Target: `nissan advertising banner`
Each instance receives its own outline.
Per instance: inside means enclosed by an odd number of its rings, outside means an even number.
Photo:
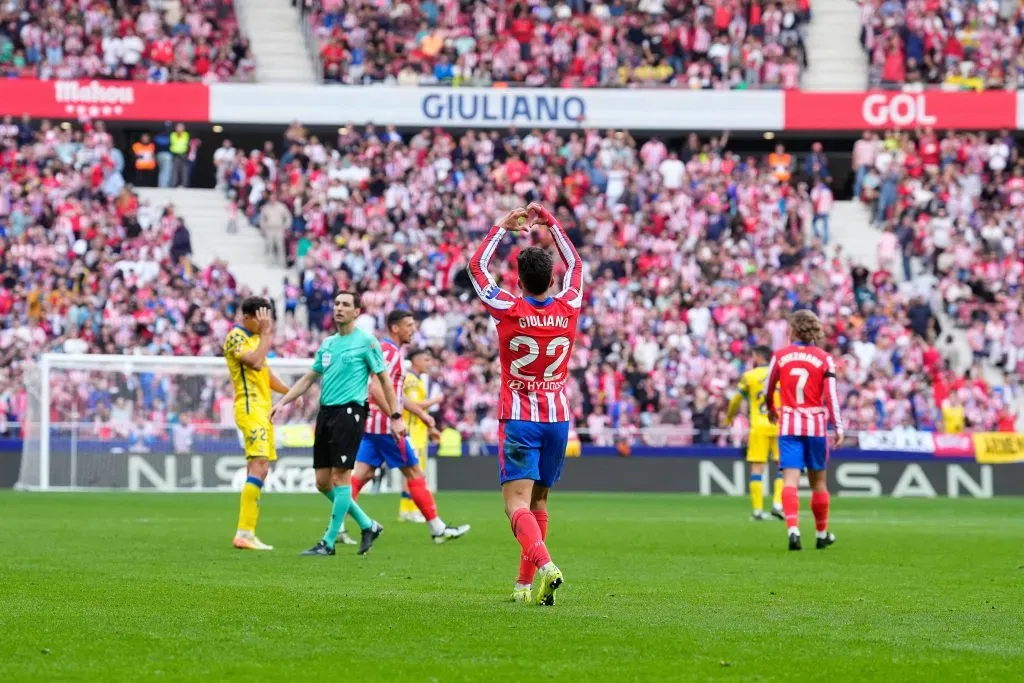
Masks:
[[[986,498],[1008,495],[1024,495],[1024,464],[985,465],[965,458],[955,461],[937,458],[929,460],[871,459],[869,453],[855,458],[834,458],[829,467],[829,487],[835,496],[960,497]],[[66,458],[51,458],[51,485],[55,487],[114,489],[137,491],[239,491],[245,479],[245,459],[241,456],[139,454],[138,453],[90,453],[72,461]],[[593,456],[567,459],[559,490],[567,491],[618,492],[660,492],[742,496],[747,494],[747,465],[742,459],[731,457],[635,457]],[[493,457],[431,458],[431,484],[440,490],[497,490],[497,458]],[[294,455],[284,454],[275,462],[264,488],[265,492],[316,493],[315,477],[308,451],[297,449]],[[883,456],[899,458],[891,451]]]
[[[829,488],[833,496],[951,498],[989,498],[1008,495],[1024,495],[1024,465],[983,465],[967,460],[957,463],[936,461],[904,462],[891,460],[877,461],[850,461],[834,460],[829,467]],[[747,469],[745,461],[728,458],[647,458],[585,457],[567,459],[558,489],[562,491],[598,492],[655,492],[747,496]],[[497,464],[493,458],[438,458],[438,485],[440,490],[497,490]]]

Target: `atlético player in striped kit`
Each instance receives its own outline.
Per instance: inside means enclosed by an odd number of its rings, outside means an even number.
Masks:
[[[536,202],[524,209],[515,209],[494,226],[470,259],[469,270],[476,291],[495,321],[498,331],[501,384],[498,408],[499,428],[499,472],[506,512],[522,549],[519,576],[512,595],[514,601],[553,606],[555,590],[563,583],[562,573],[552,561],[544,541],[548,524],[547,499],[551,488],[560,477],[568,438],[571,413],[565,390],[569,361],[576,336],[577,324],[582,304],[582,260],[563,229],[548,210]],[[487,268],[506,233],[529,232],[536,228],[548,231],[566,269],[561,285],[552,296],[547,293],[555,287],[554,261],[548,249],[537,246],[525,247],[517,256],[519,284],[523,296],[514,296],[497,285]],[[541,580],[535,592],[532,586],[538,568]]]
[[[786,522],[790,550],[802,549],[798,521],[799,502],[797,491],[802,470],[806,468],[812,490],[811,505],[816,527],[816,548],[823,549],[835,542],[835,536],[827,530],[830,498],[827,488],[826,474],[828,455],[827,433],[830,424],[835,428],[834,447],[838,448],[843,441],[844,431],[836,388],[836,365],[832,356],[815,345],[824,337],[822,323],[815,314],[805,309],[793,314],[790,327],[795,342],[774,352],[770,362],[767,395],[772,396],[778,388],[781,395],[781,409],[769,403],[769,420],[779,426],[779,466],[783,473],[782,504]]]
[[[374,471],[386,463],[389,468],[400,470],[407,480],[410,496],[424,517],[431,532],[434,542],[439,544],[465,535],[470,529],[470,525],[449,526],[439,517],[434,498],[428,487],[419,458],[407,436],[398,442],[391,432],[391,420],[401,418],[404,389],[404,368],[401,347],[411,341],[416,331],[416,322],[411,312],[404,310],[394,310],[386,317],[387,337],[381,340],[382,355],[400,406],[391,417],[380,405],[388,405],[377,379],[371,378],[369,393],[372,400],[367,418],[366,430],[359,448],[352,477],[352,493],[355,500],[364,484],[373,477]],[[419,405],[407,405],[406,408],[424,420],[433,420]]]

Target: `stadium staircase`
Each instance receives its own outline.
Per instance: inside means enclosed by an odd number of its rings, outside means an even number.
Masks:
[[[881,232],[871,224],[871,216],[867,208],[858,201],[841,201],[835,203],[831,217],[831,235],[832,243],[842,245],[844,253],[851,261],[865,266],[870,270],[875,270],[879,266],[877,250]],[[932,308],[940,323],[945,334],[938,341],[937,347],[945,356],[956,360],[956,369],[962,372],[970,366],[971,353],[964,332],[956,328],[955,324],[933,300]],[[1002,374],[994,370],[985,378],[992,382],[1003,383]],[[911,265],[915,276],[922,272],[920,263],[915,258]],[[902,282],[902,271],[894,274]]]
[[[256,77],[260,82],[295,83],[313,83],[319,81],[303,32],[300,19],[288,0],[236,0],[235,6],[241,30],[250,40],[256,64]]]
[[[809,66],[801,81],[802,89],[812,91],[860,91],[865,89],[868,81],[868,70],[866,58],[860,43],[860,6],[853,0],[817,0],[812,7],[812,19],[805,35],[805,42],[809,58]]]
[[[161,208],[172,203],[178,215],[182,217],[190,231],[194,262],[201,268],[218,258],[226,262],[238,285],[245,285],[258,294],[266,293],[277,301],[281,300],[283,279],[288,273],[284,267],[272,265],[260,232],[243,219],[238,220],[237,232],[231,233],[228,228],[231,217],[228,200],[217,190],[137,188],[141,198],[148,201],[151,206]]]

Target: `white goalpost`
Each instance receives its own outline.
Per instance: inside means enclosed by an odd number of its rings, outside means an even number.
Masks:
[[[223,357],[199,357],[49,353],[24,373],[29,407],[24,425],[23,451],[17,489],[37,491],[86,490],[175,491],[219,491],[240,489],[246,473],[240,435],[233,421],[233,387]],[[311,453],[314,420],[319,401],[319,386],[284,411],[274,428],[278,458],[265,485],[266,491],[315,492]],[[270,358],[268,363],[287,385],[293,383],[311,367],[311,359]],[[432,462],[426,468],[432,489],[437,479]]]

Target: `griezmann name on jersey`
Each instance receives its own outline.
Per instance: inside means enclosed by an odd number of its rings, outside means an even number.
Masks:
[[[566,268],[561,290],[554,296],[542,300],[514,296],[498,286],[488,270],[489,262],[507,231],[497,226],[493,227],[470,259],[469,270],[476,291],[496,323],[498,333],[501,385],[497,416],[499,420],[517,420],[545,423],[568,422],[572,416],[565,388],[568,377],[568,365],[576,338],[578,321],[583,300],[582,285],[583,266],[580,257],[560,225],[550,227],[555,246]]]
[[[826,437],[829,423],[834,425],[837,432],[842,433],[844,428],[840,413],[836,384],[836,364],[831,355],[818,347],[802,344],[792,344],[774,352],[769,367],[768,394],[773,393],[777,388],[780,394],[779,436],[809,436]]]

